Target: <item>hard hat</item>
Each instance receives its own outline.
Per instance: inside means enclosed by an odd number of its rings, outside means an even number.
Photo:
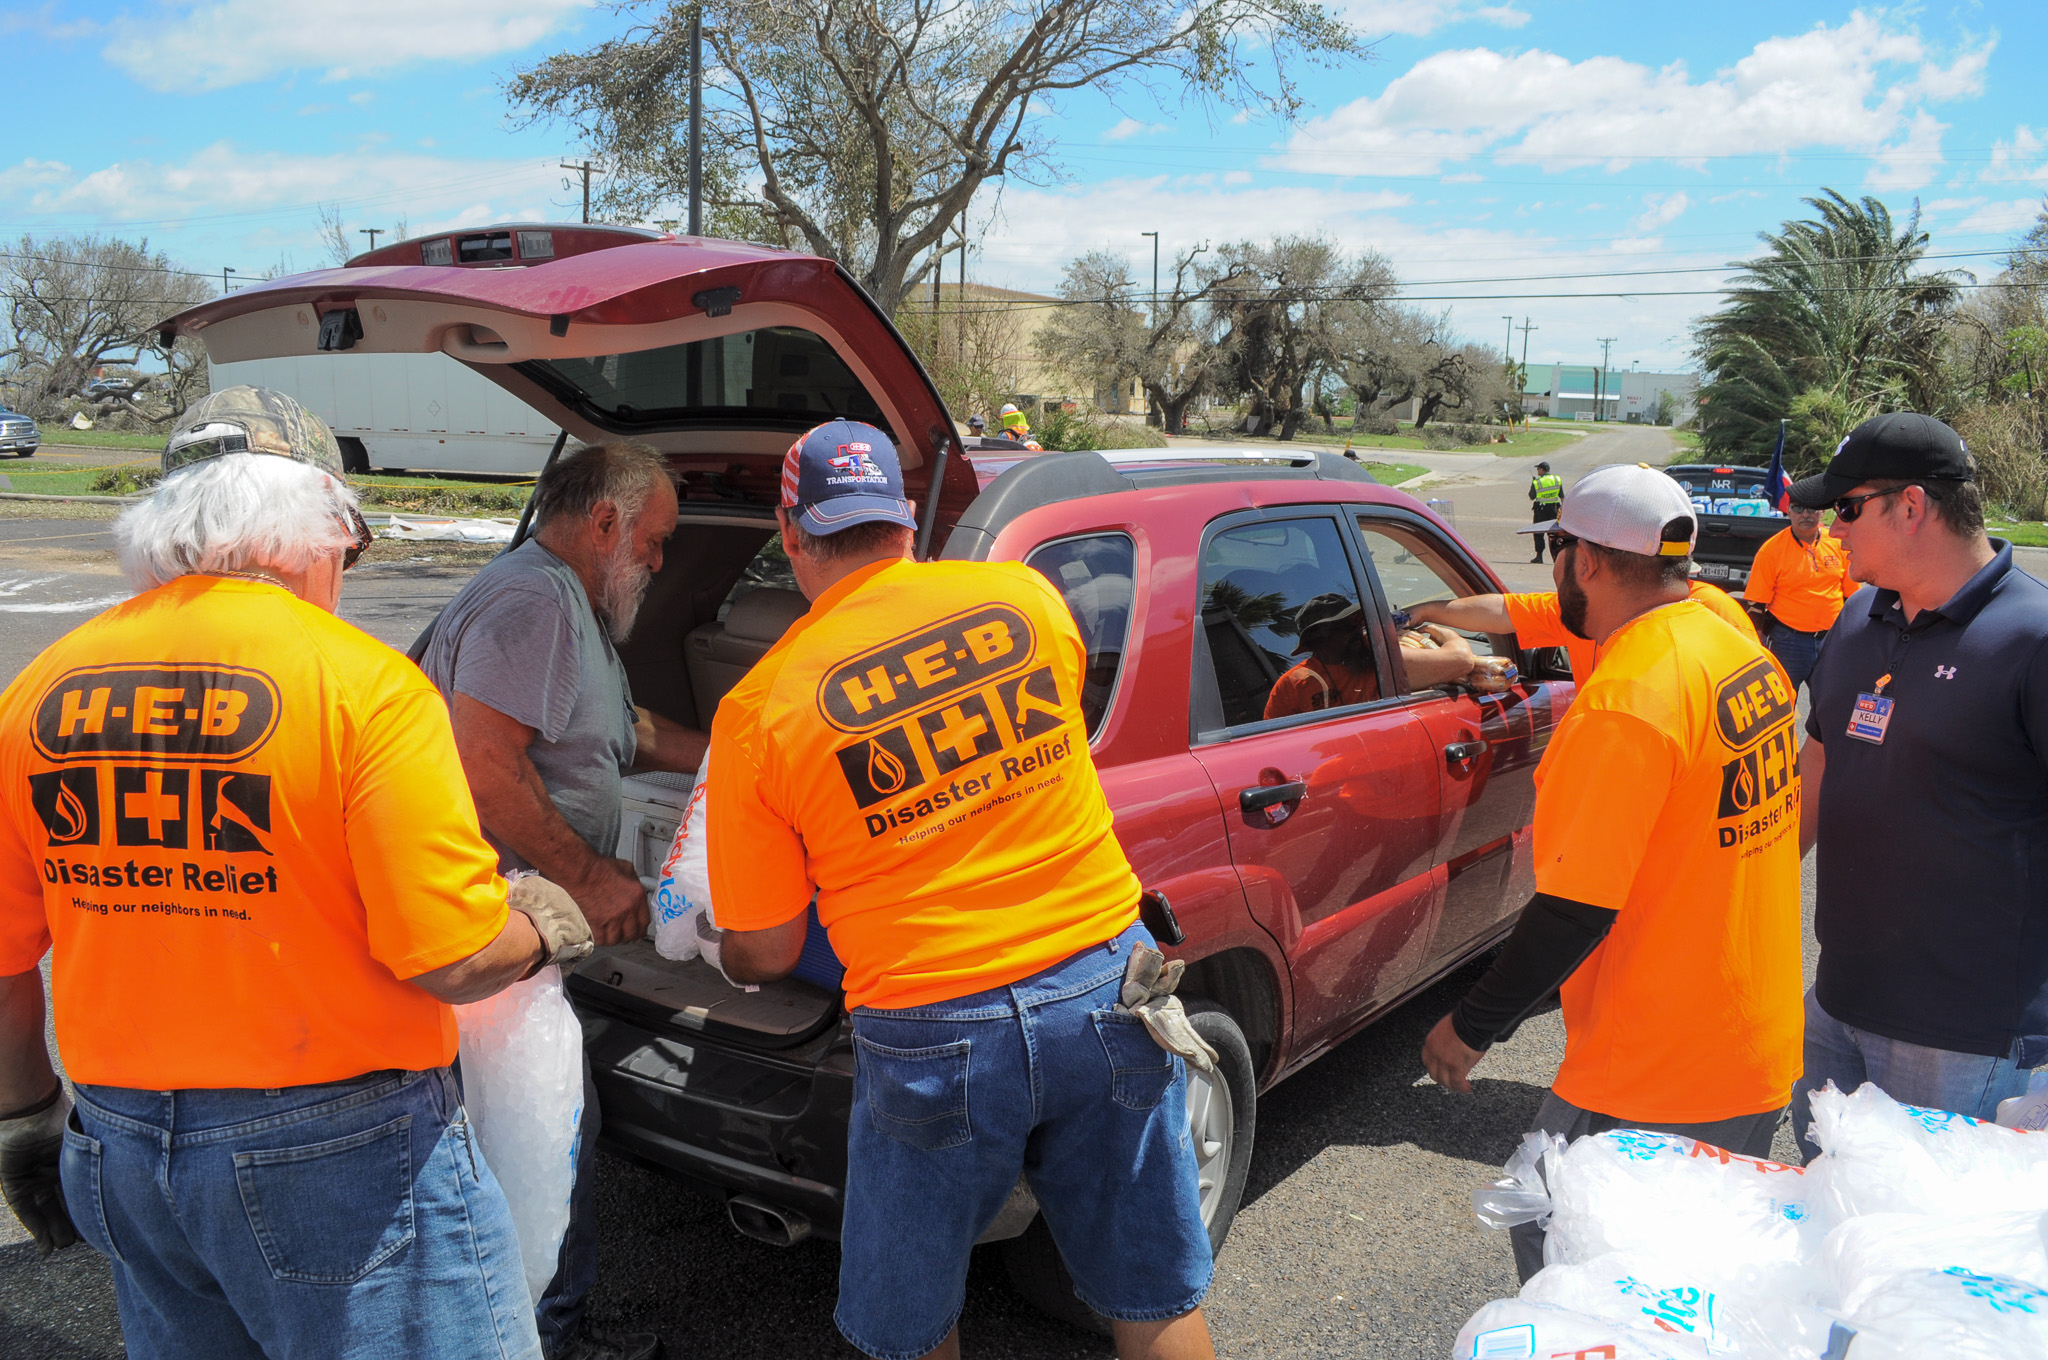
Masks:
[[[276,390],[239,385],[213,392],[192,405],[175,423],[160,458],[165,475],[200,461],[230,453],[254,453],[281,456],[312,465],[339,478],[345,474],[339,447],[325,423],[289,396]]]
[[[1000,410],[999,415],[1003,416],[1007,416],[1019,413],[1019,408],[1013,403],[1005,403]]]

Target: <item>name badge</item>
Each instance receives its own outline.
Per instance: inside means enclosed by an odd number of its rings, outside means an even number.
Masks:
[[[1880,695],[1865,693],[1858,695],[1851,712],[1847,733],[1849,737],[1875,744],[1882,744],[1894,707],[1894,699]]]

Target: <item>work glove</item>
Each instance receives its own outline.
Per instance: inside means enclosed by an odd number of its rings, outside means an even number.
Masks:
[[[65,1125],[73,1105],[69,1094],[61,1085],[42,1108],[0,1122],[0,1194],[35,1242],[40,1256],[45,1257],[80,1240],[67,1210],[60,1178],[60,1163]]]
[[[1154,1040],[1163,1048],[1182,1057],[1202,1072],[1214,1072],[1217,1053],[1196,1031],[1179,998],[1173,994],[1186,968],[1183,960],[1166,961],[1162,953],[1148,945],[1134,945],[1121,988],[1118,1009],[1140,1017]]]
[[[592,932],[581,910],[567,891],[539,875],[527,874],[512,881],[508,895],[508,907],[528,915],[541,939],[543,950],[542,967],[552,964],[570,967],[588,957],[594,950]]]

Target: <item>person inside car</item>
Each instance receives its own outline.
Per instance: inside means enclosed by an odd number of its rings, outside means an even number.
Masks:
[[[643,937],[649,921],[647,898],[634,865],[614,857],[621,830],[621,775],[632,766],[694,772],[705,751],[706,735],[635,707],[615,645],[630,636],[642,600],[677,519],[677,495],[659,454],[640,445],[622,442],[582,447],[545,470],[533,493],[534,535],[488,564],[457,594],[416,649],[419,664],[447,701],[470,792],[502,870],[536,869],[567,888],[582,908],[599,944],[618,944]],[[586,1061],[583,1113],[570,1218],[555,1276],[539,1303],[539,1329],[550,1360],[645,1360],[659,1353],[659,1338],[648,1332],[601,1333],[584,1324],[586,1298],[596,1278],[595,1145],[602,1117]]]
[[[1370,642],[1364,631],[1361,605],[1347,596],[1333,592],[1313,597],[1297,611],[1297,638],[1310,656],[1280,676],[1268,697],[1263,716],[1269,719],[1369,702],[1380,697],[1378,674]],[[1419,688],[1455,683],[1469,675],[1478,661],[1466,640],[1446,627],[1427,630],[1434,647],[1402,647],[1402,659],[1411,684]]]

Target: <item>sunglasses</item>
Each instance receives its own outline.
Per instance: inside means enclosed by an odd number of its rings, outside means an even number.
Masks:
[[[1866,502],[1900,492],[1918,484],[1910,484],[1855,496],[1843,497],[1832,503],[1838,521],[1845,523],[1855,523],[1860,517]],[[1919,486],[1930,499],[1941,500],[1940,494],[1927,487]]]
[[[1546,536],[1553,558],[1567,548],[1575,545],[1580,541],[1577,536],[1561,531],[1549,531]]]
[[[373,540],[373,533],[356,508],[350,507],[347,512],[346,524],[355,541],[344,551],[342,568],[344,572],[353,567]]]

